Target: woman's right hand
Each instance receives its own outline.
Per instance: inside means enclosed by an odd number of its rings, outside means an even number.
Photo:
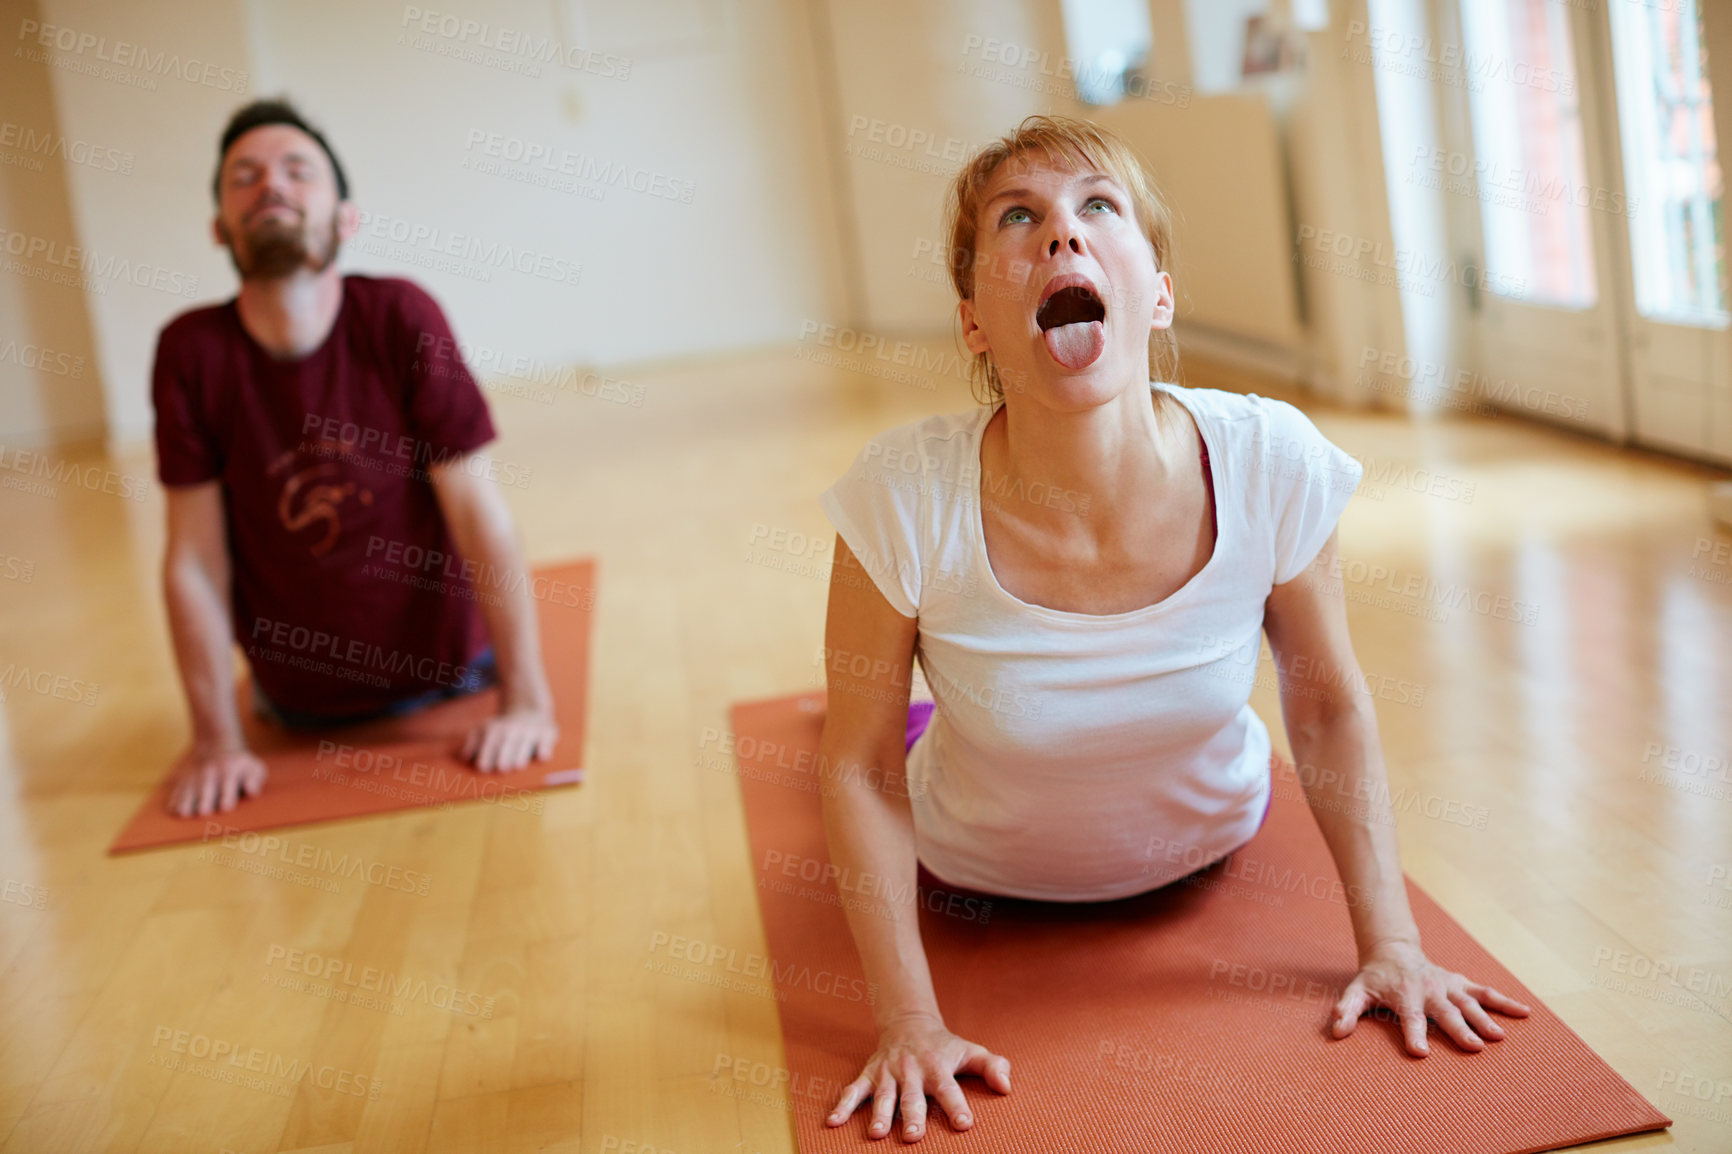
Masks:
[[[881,1029],[879,1049],[868,1060],[861,1075],[845,1087],[834,1111],[826,1121],[831,1127],[842,1125],[869,1096],[874,1106],[867,1136],[876,1140],[888,1135],[898,1104],[904,1121],[904,1139],[917,1142],[925,1133],[928,1094],[937,1099],[955,1130],[968,1130],[972,1125],[972,1116],[955,1074],[975,1074],[1001,1095],[1010,1093],[1009,1060],[949,1032],[938,1018],[924,1015],[895,1021]]]

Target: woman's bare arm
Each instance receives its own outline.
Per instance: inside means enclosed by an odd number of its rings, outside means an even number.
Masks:
[[[827,715],[820,745],[820,770],[836,784],[824,794],[823,810],[831,863],[850,876],[879,878],[869,893],[851,895],[844,907],[868,982],[875,986],[874,1010],[882,1042],[860,1077],[845,1088],[829,1123],[840,1126],[869,1095],[874,1104],[870,1135],[886,1135],[896,1106],[901,1105],[905,1138],[918,1139],[924,1132],[928,1087],[958,1130],[972,1123],[954,1074],[977,1073],[1001,1092],[1009,1092],[1009,1061],[950,1034],[944,1026],[918,929],[917,864],[910,799],[894,783],[904,782],[906,728],[917,620],[898,614],[838,535],[832,572],[826,634]]]
[[[1465,1050],[1483,1049],[1482,1038],[1501,1039],[1504,1031],[1485,1011],[1485,1006],[1513,1016],[1526,1016],[1528,1008],[1500,993],[1427,962],[1407,898],[1373,700],[1350,644],[1344,593],[1337,573],[1338,541],[1334,533],[1302,575],[1273,589],[1266,605],[1265,626],[1276,659],[1284,720],[1307,799],[1345,886],[1361,969],[1338,1003],[1333,1032],[1344,1038],[1362,1013],[1379,1003],[1400,1014],[1409,1052],[1419,1057],[1428,1052],[1425,1038],[1428,1015]]]

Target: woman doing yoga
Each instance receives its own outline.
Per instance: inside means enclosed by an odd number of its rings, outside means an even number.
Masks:
[[[955,1076],[970,1073],[1008,1094],[1010,1062],[945,1029],[915,916],[918,872],[982,893],[1061,902],[1114,900],[1155,889],[1226,857],[1258,831],[1271,797],[1271,737],[1247,701],[1265,632],[1279,669],[1282,712],[1295,761],[1321,771],[1299,775],[1346,892],[1361,967],[1333,1009],[1333,1036],[1344,1039],[1362,1014],[1380,1004],[1399,1016],[1409,1052],[1425,1055],[1428,1018],[1465,1051],[1504,1036],[1487,1010],[1525,1017],[1527,1006],[1427,960],[1406,898],[1374,709],[1350,645],[1334,526],[1361,472],[1293,406],[1260,397],[1176,386],[1167,214],[1135,156],[1118,138],[1086,122],[1036,116],[973,158],[956,179],[947,211],[961,334],[992,402],[970,412],[934,417],[876,436],[821,501],[838,534],[826,625],[828,708],[820,752],[827,764],[881,766],[883,775],[849,775],[823,803],[832,864],[878,878],[895,915],[851,906],[846,914],[875,997],[880,1046],[837,1100],[831,1126],[871,1102],[870,1137],[885,1137],[899,1108],[905,1139],[924,1135],[929,1094],[959,1130],[973,1123]],[[909,689],[916,657],[937,704],[929,725],[909,747]],[[896,778],[906,759],[907,795],[866,784]]]

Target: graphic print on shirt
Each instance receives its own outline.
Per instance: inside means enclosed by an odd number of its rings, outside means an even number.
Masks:
[[[329,460],[298,469],[298,451],[288,449],[267,468],[268,476],[285,476],[277,503],[278,518],[285,530],[294,535],[314,526],[323,525],[323,534],[309,543],[309,553],[315,557],[322,557],[336,545],[342,531],[342,506],[351,496],[367,507],[373,503],[373,491],[355,482],[343,479],[341,466]]]

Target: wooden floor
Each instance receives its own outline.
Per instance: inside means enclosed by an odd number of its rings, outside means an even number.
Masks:
[[[568,392],[551,405],[495,394],[503,459],[533,467],[531,484],[508,492],[535,560],[595,555],[601,571],[585,785],[551,794],[541,816],[484,804],[292,831],[296,841],[431,874],[427,895],[346,882],[337,894],[234,868],[193,846],[109,859],[103,849],[184,742],[186,727],[156,582],[163,502],[153,483],[140,501],[62,483],[54,494],[0,487],[0,672],[9,669],[0,721],[0,1152],[666,1151],[681,1154],[793,1150],[789,1114],[708,1091],[719,1056],[781,1064],[775,1002],[652,970],[658,935],[683,935],[747,954],[764,952],[736,779],[702,755],[705,730],[724,728],[728,704],[816,686],[826,586],[762,545],[772,532],[831,539],[815,498],[875,431],[971,403],[959,380],[928,388],[823,366],[807,347],[710,360],[636,375],[641,408]],[[1341,529],[1354,638],[1366,672],[1425,687],[1422,704],[1378,704],[1394,786],[1484,810],[1484,829],[1407,812],[1399,824],[1406,870],[1676,1124],[1671,1131],[1598,1148],[1732,1151],[1732,646],[1732,540],[1706,519],[1703,470],[1501,417],[1419,421],[1306,406],[1325,433],[1366,462],[1368,479]],[[289,950],[458,985],[492,1013],[454,1013],[414,1000],[399,1012],[341,1004],[280,984]],[[257,1084],[228,1084],[184,1064],[203,1046],[261,1055]],[[1265,383],[1191,361],[1187,383],[1281,393]],[[77,460],[131,479],[152,474],[146,452]],[[22,668],[66,677],[57,696],[15,681]],[[319,1073],[291,1087],[268,1071],[295,1061]],[[1252,699],[1268,720],[1279,714],[1267,684]],[[1530,624],[1488,612],[1502,594]]]

